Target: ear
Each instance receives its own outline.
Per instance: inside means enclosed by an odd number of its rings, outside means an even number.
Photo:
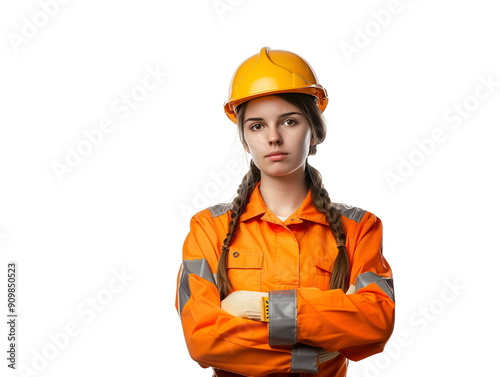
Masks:
[[[316,153],[316,147],[317,143],[315,142],[314,137],[311,137],[309,150],[308,155],[308,156],[317,154]]]

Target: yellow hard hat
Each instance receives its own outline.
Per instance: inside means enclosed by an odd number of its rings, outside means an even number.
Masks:
[[[224,104],[226,115],[236,124],[235,108],[242,103],[258,97],[279,93],[303,93],[312,95],[317,98],[317,106],[322,111],[326,108],[328,101],[326,89],[319,84],[312,68],[304,59],[297,55],[287,51],[271,50],[267,47],[263,47],[259,53],[249,58],[240,65],[233,76],[230,87],[229,98]]]

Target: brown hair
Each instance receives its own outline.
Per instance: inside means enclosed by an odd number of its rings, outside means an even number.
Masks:
[[[322,182],[321,174],[306,161],[305,176],[309,188],[312,192],[313,202],[317,210],[325,215],[331,230],[337,242],[338,254],[334,264],[330,280],[330,289],[341,289],[346,292],[349,285],[350,269],[348,256],[345,246],[346,238],[339,210],[332,204],[329,195]],[[222,299],[229,294],[231,287],[227,272],[227,258],[231,242],[238,229],[239,219],[246,207],[250,195],[261,178],[260,171],[251,160],[250,169],[244,177],[238,189],[237,194],[232,203],[231,218],[229,225],[229,230],[223,242],[222,251],[218,264],[217,277],[217,285]],[[301,110],[310,124],[312,136],[314,142],[309,151],[309,155],[314,155],[316,151],[316,145],[324,141],[326,134],[326,125],[323,117],[315,102],[315,98],[309,95],[296,93],[283,93],[277,95]],[[242,143],[246,144],[243,135],[243,119],[247,102],[238,106],[237,111],[239,136]]]

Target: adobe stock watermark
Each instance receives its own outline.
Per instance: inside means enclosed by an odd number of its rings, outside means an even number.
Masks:
[[[384,177],[391,191],[395,191],[397,185],[403,183],[411,176],[415,173],[416,169],[424,164],[435,152],[438,146],[442,144],[448,140],[450,131],[455,131],[461,128],[465,121],[475,112],[480,108],[481,103],[491,98],[500,85],[500,81],[495,81],[492,74],[489,74],[487,78],[479,75],[477,79],[478,83],[473,93],[465,97],[459,103],[455,103],[443,112],[442,117],[446,125],[434,127],[429,133],[429,137],[422,139],[415,139],[414,143],[415,147],[405,156],[399,154],[397,166],[394,170],[388,170],[384,172]]]
[[[49,332],[47,336],[48,339],[44,345],[37,349],[31,349],[31,360],[28,364],[24,363],[20,363],[18,370],[21,377],[36,377],[43,373],[52,362],[71,345],[75,338],[82,333],[84,328],[95,320],[99,314],[105,310],[113,301],[117,295],[121,294],[124,290],[135,277],[130,275],[123,266],[120,272],[114,269],[111,270],[112,277],[109,279],[106,286],[98,291],[93,295],[87,297],[76,306],[75,311],[78,318],[68,321],[63,328],[53,332]]]
[[[33,12],[30,17],[23,16],[20,21],[21,25],[18,33],[14,32],[8,32],[7,37],[15,53],[20,52],[20,47],[27,44],[37,36],[49,23],[53,19],[59,14],[62,5],[68,4],[70,0],[39,0],[38,2],[39,9]]]
[[[73,172],[82,162],[84,158],[89,156],[95,148],[102,144],[106,136],[111,134],[116,129],[116,123],[111,116],[104,116],[94,128],[82,130],[82,137],[73,146],[67,145],[65,156],[61,161],[52,161],[51,166],[59,182],[63,182],[65,174]],[[112,101],[110,105],[111,113],[117,116],[119,120],[126,120],[134,110],[151,95],[151,92],[155,90],[163,83],[165,78],[169,76],[169,72],[163,72],[158,64],[154,67],[147,65],[145,68],[146,73],[141,82],[132,87],[129,91],[120,94],[120,96]]]
[[[184,221],[188,223],[193,215],[197,212],[217,203],[213,202],[230,184],[233,179],[240,176],[240,174],[248,168],[235,158],[227,161],[224,168],[216,172],[208,172],[208,181],[201,187],[196,187],[191,190],[193,195],[190,203],[179,203],[178,208]]]
[[[424,332],[446,314],[449,313],[450,307],[468,288],[457,278],[451,280],[445,279],[438,295],[425,304],[420,306],[408,317],[407,321],[408,327],[404,330],[393,334],[391,338],[386,345],[383,352],[372,356],[363,363],[363,371],[359,374],[352,375],[352,377],[379,377],[384,375],[383,372],[389,368],[418,338]]]
[[[404,10],[403,6],[399,0],[389,0],[385,9],[377,10],[371,10],[370,13],[371,18],[361,27],[354,27],[354,34],[352,37],[352,44],[345,41],[340,42],[339,47],[348,63],[351,63],[353,55],[359,55],[366,47],[370,45],[374,38],[378,37],[391,23],[395,15],[399,14]]]
[[[212,5],[212,6],[214,10],[217,14],[220,20],[223,21],[225,18],[225,14],[228,12],[232,13],[244,0],[213,0]]]

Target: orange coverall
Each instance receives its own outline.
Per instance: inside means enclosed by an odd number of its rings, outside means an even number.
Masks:
[[[241,216],[238,230],[233,238],[228,257],[228,274],[234,291],[240,290],[269,292],[269,324],[236,317],[222,310],[215,277],[222,244],[228,230],[230,219],[230,204],[219,204],[197,213],[191,220],[191,228],[183,247],[183,263],[179,272],[176,306],[181,318],[185,338],[191,357],[203,367],[213,367],[215,376],[221,377],[250,376],[306,376],[335,377],[346,376],[347,358],[356,361],[382,351],[393,330],[394,320],[394,298],[391,269],[382,254],[382,223],[376,216],[359,208],[336,204],[340,210],[347,237],[346,245],[351,267],[351,283],[357,287],[354,294],[346,294],[340,289],[329,290],[330,273],[337,254],[336,242],[324,215],[315,209],[310,191],[299,208],[283,223],[268,209],[259,192],[260,182],[252,193],[245,211]],[[319,364],[318,351],[322,349],[340,354],[334,358]]]

